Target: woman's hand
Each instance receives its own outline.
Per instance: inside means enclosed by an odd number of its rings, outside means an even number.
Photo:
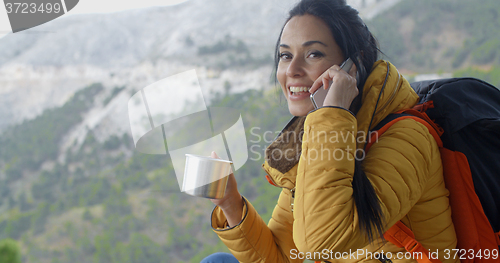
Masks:
[[[344,108],[349,109],[352,102],[358,94],[359,92],[357,88],[356,78],[357,70],[355,65],[353,64],[349,73],[341,69],[340,66],[336,65],[333,66],[328,69],[321,75],[318,78],[313,84],[309,92],[313,93],[319,88],[328,88],[330,81],[332,82],[324,101],[323,106],[335,106]]]
[[[231,172],[229,176],[225,193],[224,197],[220,199],[210,199],[213,203],[221,208],[225,215],[229,226],[232,227],[236,225],[240,222],[242,218],[243,208],[243,200],[241,195],[238,191],[237,187],[237,183],[233,173]],[[215,152],[211,152],[211,157],[213,158],[220,159]]]

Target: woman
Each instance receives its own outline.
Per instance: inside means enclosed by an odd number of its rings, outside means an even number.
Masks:
[[[410,119],[399,121],[380,137],[367,153],[363,152],[368,133],[389,114],[412,107],[419,98],[393,65],[384,61],[376,61],[379,51],[375,40],[354,9],[346,5],[345,0],[302,0],[290,11],[290,15],[281,32],[276,51],[277,77],[288,103],[290,113],[295,117],[266,151],[266,160],[263,166],[271,183],[283,189],[269,224],[265,224],[250,203],[238,193],[235,178],[231,174],[225,198],[212,201],[217,205],[212,214],[212,227],[236,258],[226,255],[236,262],[302,262],[304,258],[332,262],[356,262],[366,260],[377,262],[376,256],[382,254],[396,262],[417,262],[410,256],[398,253],[406,250],[382,239],[383,233],[400,220],[415,233],[416,239],[443,262],[459,262],[454,259],[445,259],[445,251],[456,248],[456,239],[448,201],[448,192],[444,185],[441,162],[438,146],[424,125]],[[329,87],[323,106],[315,110],[308,96],[324,86]],[[355,64],[348,73],[338,66],[349,57]],[[219,254],[208,258],[201,262],[215,262]],[[295,143],[301,144],[297,153]]]

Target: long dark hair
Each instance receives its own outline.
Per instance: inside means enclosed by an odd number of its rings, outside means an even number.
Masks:
[[[355,64],[358,71],[359,80],[357,84],[359,94],[354,100],[350,108],[350,110],[356,114],[361,106],[361,99],[363,91],[363,87],[380,52],[377,42],[365,24],[358,15],[358,11],[347,5],[345,0],[302,0],[289,12],[289,16],[285,23],[295,16],[300,16],[308,14],[322,19],[328,26],[337,44],[340,48],[343,54],[345,59],[351,58]],[[358,214],[360,227],[367,235],[371,242],[376,234],[383,236],[383,226],[382,219],[383,217],[379,200],[371,183],[364,172],[361,165],[361,161],[356,158],[355,165],[355,170],[352,183],[353,189],[353,196]],[[282,29],[276,44],[275,57],[275,71],[276,73],[279,61],[279,46],[283,28]]]

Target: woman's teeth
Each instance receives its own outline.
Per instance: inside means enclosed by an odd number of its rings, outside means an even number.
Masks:
[[[293,93],[303,92],[307,92],[310,88],[311,87],[290,87],[290,91]]]

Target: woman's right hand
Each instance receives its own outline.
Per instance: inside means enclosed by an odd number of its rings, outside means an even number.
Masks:
[[[229,176],[225,193],[224,197],[220,199],[210,199],[213,203],[219,207],[224,213],[226,217],[229,226],[232,227],[240,223],[242,218],[243,208],[243,200],[241,195],[238,191],[237,187],[237,183],[234,175],[232,172]],[[211,157],[213,158],[220,159],[215,152],[211,152]]]
[[[333,65],[315,80],[309,91],[310,93],[314,93],[317,89],[322,88],[326,89],[329,87],[327,94],[324,101],[323,106],[334,106],[349,109],[352,102],[359,93],[357,86],[356,76],[357,74],[357,69],[355,65],[352,66],[349,72],[344,71],[337,65]]]

